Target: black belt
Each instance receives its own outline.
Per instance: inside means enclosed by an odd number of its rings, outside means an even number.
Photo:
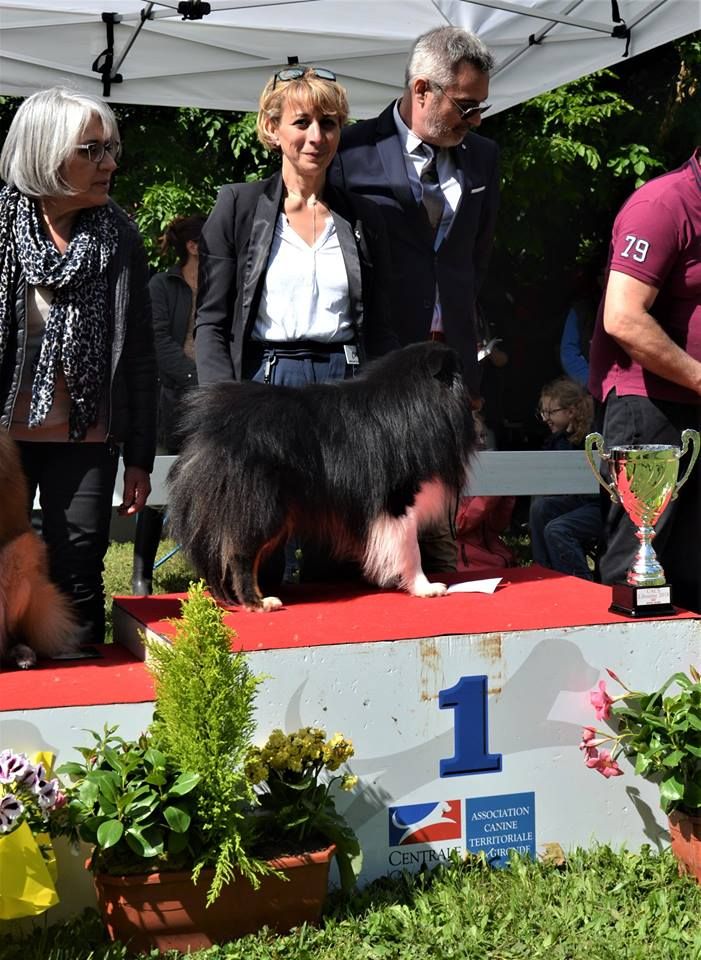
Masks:
[[[264,353],[270,351],[284,357],[322,354],[326,355],[342,353],[345,347],[353,345],[354,341],[338,342],[325,342],[310,340],[278,341],[266,341],[251,341],[251,345]]]

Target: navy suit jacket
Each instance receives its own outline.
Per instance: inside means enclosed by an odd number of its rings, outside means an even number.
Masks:
[[[330,181],[345,189],[369,198],[379,206],[388,229],[392,262],[390,290],[394,325],[402,345],[427,339],[431,325],[436,285],[439,291],[446,340],[461,355],[466,383],[473,394],[479,394],[479,377],[474,317],[476,296],[485,273],[492,243],[498,204],[498,148],[494,142],[471,132],[454,151],[456,164],[461,172],[463,192],[449,229],[438,250],[434,251],[432,234],[423,206],[414,199],[405,164],[391,104],[376,118],[358,122],[344,128],[338,153],[329,172]]]

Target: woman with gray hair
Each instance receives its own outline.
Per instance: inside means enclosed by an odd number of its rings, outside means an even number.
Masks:
[[[133,515],[143,507],[150,491],[149,476],[155,455],[157,383],[145,252],[136,228],[108,195],[120,151],[119,133],[113,111],[99,99],[58,86],[26,98],[15,115],[0,156],[0,175],[7,184],[0,193],[0,427],[6,428],[18,443],[32,501],[38,488],[52,578],[72,600],[78,623],[78,641],[90,644],[104,641],[103,560],[108,544],[112,497],[121,442],[125,466],[122,514]]]

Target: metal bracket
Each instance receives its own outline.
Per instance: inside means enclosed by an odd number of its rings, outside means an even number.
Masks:
[[[93,61],[91,69],[102,75],[103,91],[103,97],[109,97],[111,92],[111,84],[123,82],[121,74],[112,73],[114,58],[114,25],[122,21],[122,15],[115,12],[102,12],[101,19],[106,24],[107,46]]]

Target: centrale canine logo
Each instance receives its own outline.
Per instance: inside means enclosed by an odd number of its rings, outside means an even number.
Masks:
[[[442,800],[440,801],[392,807],[388,808],[389,834],[389,846],[397,846],[436,842],[450,840],[460,840],[462,836],[462,825],[461,802],[457,800]]]

